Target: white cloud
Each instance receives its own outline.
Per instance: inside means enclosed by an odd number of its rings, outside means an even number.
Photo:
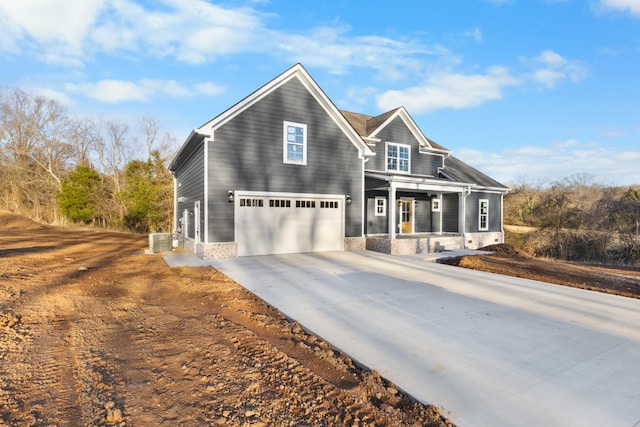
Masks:
[[[196,91],[204,95],[210,96],[214,96],[219,94],[224,91],[224,87],[215,84],[211,82],[204,82],[193,85]]]
[[[537,56],[533,58],[523,59],[524,63],[532,67],[532,71],[529,74],[531,80],[548,88],[553,88],[564,81],[576,82],[582,80],[587,76],[588,72],[587,68],[578,61],[566,59],[554,51],[548,50],[544,50]]]
[[[604,10],[617,11],[628,12],[636,16],[640,17],[640,0],[599,0],[599,7]]]
[[[424,68],[424,57],[429,57],[434,63],[452,55],[447,49],[437,45],[429,46],[410,40],[396,40],[379,36],[370,36],[348,37],[349,27],[342,25],[336,25],[331,27],[321,27],[315,28],[303,34],[271,33],[272,37],[275,41],[274,46],[276,55],[288,57],[293,62],[301,62],[308,66],[321,67],[326,69],[335,74],[344,74],[351,68],[368,68],[376,71],[378,79],[388,82],[392,82],[400,80]]]
[[[84,41],[93,23],[104,5],[104,0],[70,0],[63,2],[54,2],[47,0],[23,0],[19,1],[6,1],[0,2],[0,16],[3,16],[3,47],[15,46],[19,41],[35,47],[40,58],[45,61],[62,56],[77,56],[82,54]],[[57,53],[50,53],[51,49]]]
[[[66,89],[71,92],[79,93],[89,98],[105,103],[134,102],[145,102],[158,95],[164,95],[174,98],[181,98],[188,97],[192,95],[190,91],[175,81],[169,80],[142,79],[138,82],[119,80],[104,80],[94,83],[67,84]]]
[[[49,99],[52,99],[58,102],[62,105],[66,106],[70,106],[74,105],[74,101],[66,94],[62,92],[50,88],[38,87],[28,87],[27,90],[32,93],[36,94],[36,95],[45,97]]]
[[[482,42],[483,38],[483,36],[482,32],[479,28],[475,27],[475,28],[468,30],[464,32],[464,35],[472,39],[477,43]]]
[[[471,74],[449,73],[436,74],[428,77],[424,85],[411,87],[403,90],[390,90],[377,97],[377,106],[384,111],[400,106],[404,106],[413,113],[422,113],[440,109],[450,108],[455,109],[474,107],[488,101],[502,99],[504,87],[518,84],[518,79],[512,76],[508,70],[502,67],[492,67],[483,74]]]
[[[267,20],[272,17],[247,7],[234,8],[217,5],[204,0],[166,0],[152,8],[132,0],[74,0],[59,6],[49,0],[21,0],[10,6],[2,2],[8,13],[0,13],[0,23],[5,31],[0,33],[0,49],[14,54],[29,55],[46,62],[80,67],[96,55],[104,53],[127,58],[163,58],[170,57],[182,62],[197,64],[213,62],[223,56],[250,52],[270,56],[289,62],[302,62],[310,66],[321,67],[339,75],[351,68],[367,68],[375,71],[377,78],[388,81],[397,81],[424,68],[424,57],[428,56],[432,64],[451,56],[448,50],[438,45],[428,46],[410,39],[399,40],[376,36],[349,36],[350,28],[341,24],[321,26],[293,33],[267,28]],[[483,35],[475,28],[468,34],[476,40]]]
[[[640,160],[640,151],[612,149],[601,143],[572,140],[568,140],[535,147],[525,147],[514,149],[505,149],[500,152],[487,152],[475,149],[457,149],[454,154],[485,173],[503,183],[514,182],[521,179],[536,183],[548,183],[577,174],[586,173],[594,177],[594,182],[606,185],[635,185],[640,184],[640,174],[637,165]]]

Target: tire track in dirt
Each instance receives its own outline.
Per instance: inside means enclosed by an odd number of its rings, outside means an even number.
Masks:
[[[71,327],[68,319],[60,318],[47,322],[47,327],[41,329],[39,334],[34,339],[30,353],[37,349],[38,357],[29,376],[29,380],[32,390],[27,389],[23,398],[25,410],[34,422],[41,425],[56,424],[60,426],[71,426],[75,425],[69,420],[84,420],[79,398],[79,388],[76,380],[77,370],[77,362],[74,352],[74,345],[71,338]]]
[[[352,426],[448,425],[434,408],[422,405],[404,396],[377,374],[356,368],[351,360],[306,331],[214,269],[169,269],[159,256],[143,255],[146,237],[120,233],[81,232],[51,229],[0,234],[0,258],[0,427],[9,426],[200,426],[204,425]]]

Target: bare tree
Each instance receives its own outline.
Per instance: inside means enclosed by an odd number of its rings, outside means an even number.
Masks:
[[[59,189],[63,175],[69,165],[72,154],[72,148],[65,138],[69,122],[66,111],[57,101],[38,96],[34,96],[19,89],[15,89],[0,95],[0,146],[3,152],[0,160],[5,171],[5,180],[3,190],[11,195],[14,208],[32,216],[37,220],[54,221],[58,218],[55,206],[55,192]]]
[[[91,119],[78,119],[71,121],[67,130],[67,138],[73,150],[76,165],[89,166],[92,164],[91,155],[96,149],[98,145],[99,138],[97,126]]]
[[[123,175],[125,166],[131,157],[131,151],[128,138],[129,132],[129,128],[127,124],[122,122],[112,120],[102,123],[99,127],[100,131],[96,140],[96,145],[95,149],[97,158],[101,171],[107,182],[105,186],[108,190],[105,194],[108,195],[108,199],[98,204],[103,218],[112,225],[117,225],[125,215],[125,207],[118,198],[118,194],[123,190],[123,184],[124,180]]]
[[[147,160],[150,160],[152,158],[152,154],[157,138],[160,127],[159,122],[153,117],[146,116],[141,119],[140,123],[144,134],[146,147],[147,147]]]

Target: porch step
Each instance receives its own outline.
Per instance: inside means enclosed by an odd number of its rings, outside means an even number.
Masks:
[[[459,250],[461,249],[460,245],[454,242],[436,242],[435,245],[435,251],[438,252],[451,251],[455,250]]]

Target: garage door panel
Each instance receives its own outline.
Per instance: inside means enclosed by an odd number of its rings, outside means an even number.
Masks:
[[[344,220],[343,204],[341,199],[323,197],[298,197],[244,196],[240,194],[236,209],[236,238],[239,256],[287,253],[343,250]]]

